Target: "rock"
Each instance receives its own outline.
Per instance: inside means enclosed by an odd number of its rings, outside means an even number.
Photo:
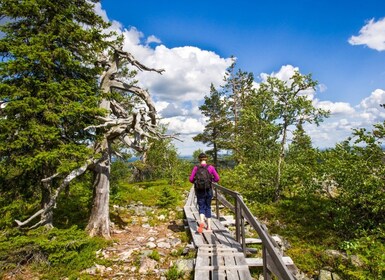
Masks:
[[[169,241],[172,247],[175,247],[181,244],[182,243],[181,239],[177,238],[174,238]]]
[[[145,240],[145,237],[141,236],[137,237],[136,236],[136,241],[141,242]]]
[[[154,260],[146,257],[147,258],[143,258],[140,265],[139,272],[141,274],[146,274],[154,271],[157,265],[157,261]]]
[[[166,249],[170,249],[171,247],[170,243],[164,242],[160,242],[156,244],[158,245],[157,246],[160,248]]]
[[[153,242],[148,242],[146,245],[146,247],[152,249],[157,247],[157,245]]]
[[[128,251],[123,251],[123,252],[119,254],[117,260],[125,261],[129,259],[131,256],[134,250],[126,250]]]
[[[160,233],[158,231],[153,229],[152,227],[148,232],[149,235],[157,235]]]
[[[356,255],[352,255],[350,258],[353,265],[357,267],[363,267],[364,265],[363,261]]]
[[[338,275],[330,271],[326,270],[320,270],[318,278],[318,280],[337,280],[341,279]]]
[[[348,257],[343,253],[339,251],[335,250],[326,250],[325,253],[329,256],[336,258],[340,258],[344,260],[348,260]]]
[[[93,267],[86,269],[83,271],[82,272],[82,273],[86,273],[91,275],[102,274],[106,271],[106,267],[102,265],[95,264]]]
[[[181,259],[176,261],[176,265],[179,271],[187,272],[191,272],[194,268],[194,259]]]

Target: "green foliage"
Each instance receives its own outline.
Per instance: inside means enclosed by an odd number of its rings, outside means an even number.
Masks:
[[[166,271],[165,276],[167,280],[172,280],[183,279],[184,275],[184,272],[178,269],[178,266],[174,264],[174,265],[169,268],[170,269]]]
[[[204,104],[199,107],[203,115],[208,118],[207,124],[203,132],[193,137],[193,141],[201,142],[208,145],[213,147],[212,150],[207,151],[208,154],[212,156],[214,165],[218,166],[218,154],[220,150],[226,148],[228,145],[228,138],[230,134],[231,123],[227,117],[226,106],[223,99],[223,93],[216,90],[213,84],[211,84],[210,91],[210,95],[205,97]]]
[[[365,235],[362,237],[352,241],[343,243],[342,249],[346,250],[351,261],[346,267],[340,267],[340,274],[345,276],[346,278],[353,277],[357,279],[384,279],[385,275],[385,257],[384,253],[385,247],[384,242],[385,232],[382,230],[378,230],[370,235]],[[356,265],[352,265],[353,262]]]
[[[122,183],[127,182],[131,179],[133,170],[129,163],[126,161],[119,159],[115,160],[117,161],[112,162],[111,166],[110,187],[110,194],[113,195],[117,193],[118,192],[119,184]]]
[[[88,173],[84,176],[80,177],[72,182],[68,191],[60,195],[57,201],[57,206],[54,210],[54,214],[55,218],[53,223],[55,227],[60,228],[68,228],[76,224],[78,228],[83,229],[85,228],[89,218],[89,214],[92,202],[92,189],[90,185],[90,182],[92,178],[92,173]]]
[[[0,56],[4,58],[0,63],[0,100],[6,101],[6,106],[1,110],[0,125],[0,142],[4,144],[0,146],[0,156],[4,171],[7,175],[6,180],[15,182],[22,187],[26,180],[36,187],[41,179],[59,172],[68,172],[81,164],[90,153],[84,141],[94,138],[83,129],[94,122],[94,116],[104,114],[98,107],[98,91],[97,76],[101,70],[96,64],[97,54],[107,46],[104,40],[107,35],[100,31],[108,25],[94,13],[91,2],[70,0],[59,6],[53,1],[0,1],[0,17],[12,18],[0,26],[3,35],[0,39]],[[91,28],[83,28],[84,24]]]
[[[145,160],[138,160],[132,163],[134,170],[134,176],[137,181],[164,179],[168,179],[170,185],[175,185],[182,184],[188,175],[190,167],[189,163],[185,160],[179,158],[177,151],[174,145],[172,144],[171,139],[151,139],[149,144],[150,148],[144,156]]]
[[[116,193],[111,195],[111,204],[126,205],[132,202],[136,202],[140,201],[147,206],[152,206],[156,205],[159,201],[164,200],[163,195],[165,192],[167,193],[165,201],[169,200],[171,196],[175,198],[176,203],[179,203],[183,201],[181,195],[180,195],[182,191],[187,189],[191,186],[190,183],[185,182],[185,184],[171,187],[167,180],[155,180],[157,181],[152,181],[129,183],[125,183],[123,182],[119,184],[119,187]]]
[[[16,268],[16,264],[32,265],[40,274],[43,278],[52,279],[58,279],[64,275],[68,277],[77,277],[80,271],[93,265],[97,260],[99,263],[103,261],[97,259],[95,252],[106,245],[106,241],[101,239],[88,237],[84,231],[79,230],[75,227],[64,230],[55,229],[49,230],[42,228],[35,230],[31,230],[25,233],[14,231],[3,232],[0,238],[0,269],[1,273],[11,270]]]
[[[4,194],[0,196],[0,211],[2,214],[0,218],[0,229],[10,228],[16,225],[14,219],[19,219],[28,218],[30,214],[36,211],[39,206],[39,202],[35,198],[31,199],[27,199],[21,196],[15,197]]]
[[[160,255],[158,251],[157,250],[153,250],[149,255],[148,257],[156,261],[159,261],[160,259]]]
[[[268,161],[260,161],[262,162],[257,162],[251,165],[240,164],[236,166],[233,170],[223,170],[221,173],[221,185],[228,186],[242,193],[242,194],[247,200],[254,201],[259,201],[264,202],[272,200],[274,195],[274,182],[273,180],[276,168],[276,164]]]
[[[176,193],[172,191],[169,187],[164,187],[166,188],[163,188],[161,196],[158,200],[156,204],[158,206],[162,208],[169,208],[175,206],[178,202]]]

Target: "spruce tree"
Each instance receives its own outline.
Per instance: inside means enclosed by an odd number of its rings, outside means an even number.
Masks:
[[[239,137],[242,129],[242,125],[241,121],[242,115],[242,111],[245,106],[246,101],[248,97],[254,90],[253,86],[254,80],[253,74],[248,72],[243,71],[239,68],[236,72],[236,65],[235,60],[232,65],[227,69],[225,74],[224,81],[225,83],[222,88],[222,93],[225,97],[227,109],[227,118],[231,121],[232,125],[231,132],[227,140],[227,144],[228,148],[232,150],[234,158],[238,162],[243,162],[242,153],[242,149],[243,149],[240,137]]]
[[[62,179],[54,174],[66,174],[83,163],[91,151],[86,145],[94,140],[94,135],[83,129],[88,126],[94,124],[95,116],[100,115],[104,112],[98,108],[100,97],[97,77],[102,69],[96,66],[97,55],[104,50],[107,44],[105,41],[106,35],[101,31],[108,26],[102,19],[94,13],[93,5],[99,1],[75,0],[58,1],[48,0],[0,0],[0,17],[3,23],[0,27],[0,55],[2,59],[0,63],[0,166],[1,192],[12,190],[14,195],[41,195],[41,207],[44,207],[53,191],[60,183]],[[48,212],[41,219],[41,224],[52,226],[52,213]]]
[[[226,109],[226,105],[222,94],[217,90],[215,88],[213,84],[211,84],[209,96],[205,96],[205,100],[203,105],[199,107],[203,115],[208,118],[204,131],[193,138],[194,141],[201,142],[209,145],[207,146],[212,146],[212,149],[206,152],[213,157],[213,161],[214,165],[218,165],[218,154],[220,150],[228,147],[227,143],[230,132],[231,124],[227,118]]]

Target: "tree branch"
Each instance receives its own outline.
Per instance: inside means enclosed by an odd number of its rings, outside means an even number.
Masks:
[[[93,163],[98,162],[93,159],[90,159],[82,166],[70,172],[63,180],[61,184],[56,190],[54,194],[51,197],[49,202],[45,208],[38,211],[29,218],[26,220],[22,222],[18,220],[14,220],[17,224],[19,228],[27,224],[32,221],[32,220],[38,216],[41,216],[52,210],[55,207],[57,198],[61,191],[67,187],[70,183],[72,180],[81,175],[88,169],[90,165],[95,164]],[[47,178],[42,179],[42,183],[47,183],[60,175],[61,174],[57,173]],[[44,219],[39,221],[39,222],[34,225],[30,227],[30,229],[35,228],[40,225],[45,223]]]

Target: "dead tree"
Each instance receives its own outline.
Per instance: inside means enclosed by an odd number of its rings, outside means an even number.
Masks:
[[[85,128],[85,130],[91,130],[98,135],[100,140],[93,144],[94,154],[99,156],[90,159],[81,167],[66,175],[56,174],[43,180],[43,184],[50,184],[53,180],[61,177],[61,184],[51,196],[45,207],[23,222],[15,220],[20,227],[29,223],[35,218],[40,216],[40,221],[31,227],[36,227],[47,223],[52,225],[52,211],[56,204],[57,197],[61,191],[68,187],[73,179],[83,174],[87,170],[91,170],[94,174],[94,182],[93,203],[90,217],[86,230],[92,236],[98,235],[110,239],[109,201],[111,156],[120,152],[112,150],[112,144],[118,141],[127,147],[139,152],[144,152],[148,149],[147,138],[159,139],[172,136],[163,135],[157,125],[156,111],[155,106],[147,90],[141,88],[125,80],[123,68],[128,65],[142,71],[153,71],[160,74],[165,70],[149,68],[140,63],[129,53],[124,51],[120,48],[112,47],[111,57],[103,56],[99,62],[104,68],[101,78],[101,90],[107,97],[101,101],[100,107],[106,110],[106,115],[97,117],[99,124]],[[131,94],[137,101],[132,101],[119,97],[120,102],[111,98],[111,92],[124,94]]]
[[[105,70],[101,78],[101,91],[107,94],[116,91],[124,93],[129,92],[140,98],[145,103],[146,107],[137,108],[127,108],[127,105],[120,103],[115,100],[105,99],[101,102],[101,107],[109,112],[107,117],[101,119],[102,123],[97,127],[89,127],[85,129],[95,129],[103,131],[103,137],[101,141],[96,143],[94,149],[96,153],[101,154],[101,160],[96,163],[93,169],[95,175],[94,188],[93,204],[89,221],[86,229],[91,236],[100,235],[109,238],[110,234],[109,203],[110,176],[111,156],[113,153],[111,146],[114,141],[121,141],[127,146],[139,152],[144,152],[147,148],[147,139],[151,137],[157,138],[162,137],[156,125],[156,110],[152,100],[149,94],[146,90],[124,81],[120,76],[120,67],[123,67],[126,62],[140,70],[153,71],[161,73],[165,70],[160,70],[149,68],[136,61],[132,55],[114,47],[111,59],[103,62],[105,66]],[[128,114],[128,109],[133,112]]]

